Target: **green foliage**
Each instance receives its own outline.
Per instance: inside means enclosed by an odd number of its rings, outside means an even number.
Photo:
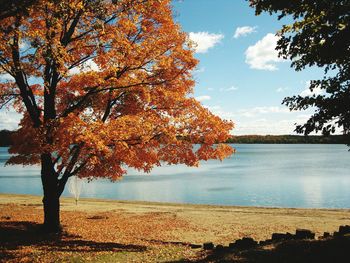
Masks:
[[[343,144],[347,143],[346,136],[341,135],[325,136],[311,136],[289,135],[268,135],[264,136],[260,135],[245,135],[243,136],[234,136],[227,141],[227,143],[258,144]]]
[[[324,75],[323,79],[310,81],[310,90],[321,89],[322,93],[303,97],[299,95],[288,97],[283,100],[283,104],[287,105],[292,110],[304,110],[308,108],[316,108],[315,112],[305,124],[296,126],[296,131],[299,133],[309,134],[314,131],[321,132],[325,135],[335,133],[337,127],[343,130],[345,134],[350,135],[350,92],[349,88],[350,80],[350,0],[339,0],[335,1],[325,0],[296,0],[292,1],[270,0],[250,0],[250,4],[256,11],[257,16],[265,11],[271,14],[277,13],[279,20],[286,17],[293,17],[293,23],[288,25],[284,25],[281,30],[277,33],[281,38],[278,42],[277,49],[281,57],[292,60],[292,67],[299,71],[311,66],[316,66],[324,68]]]

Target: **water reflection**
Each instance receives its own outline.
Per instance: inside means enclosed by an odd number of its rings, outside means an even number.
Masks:
[[[350,155],[346,146],[342,145],[236,145],[237,153],[223,162],[217,161],[203,162],[199,168],[191,168],[184,165],[157,167],[149,175],[132,169],[128,169],[128,174],[123,180],[113,183],[107,180],[97,180],[83,184],[81,197],[105,198],[112,199],[194,203],[252,206],[295,207],[309,207],[350,208],[350,194],[348,190],[350,186],[349,170],[350,166]],[[36,194],[42,195],[40,176],[40,170],[38,166],[23,167],[19,166],[0,166],[0,192]],[[4,163],[8,157],[7,148],[0,148],[0,165]],[[64,195],[68,196],[69,192],[65,190]]]
[[[322,179],[318,177],[307,176],[301,180],[302,186],[304,193],[306,206],[311,207],[322,207],[323,205],[323,191],[322,187],[323,183],[321,181]]]

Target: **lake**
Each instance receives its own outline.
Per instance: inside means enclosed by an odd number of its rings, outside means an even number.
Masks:
[[[83,182],[81,197],[127,200],[135,200],[205,204],[251,206],[282,207],[335,208],[350,208],[350,153],[345,145],[318,145],[254,144],[239,144],[234,146],[238,152],[222,162],[214,160],[204,162],[197,168],[191,168],[181,165],[157,167],[149,175],[129,169],[128,174],[121,180],[114,183],[107,180],[96,180],[89,183]],[[7,148],[0,146],[0,193],[9,193],[42,195],[39,166],[3,166],[9,156]],[[62,195],[71,196],[67,188]]]

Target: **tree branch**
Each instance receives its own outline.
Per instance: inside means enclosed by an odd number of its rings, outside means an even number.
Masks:
[[[20,90],[20,94],[22,98],[28,112],[32,120],[35,127],[39,127],[41,123],[40,116],[40,112],[37,106],[35,98],[33,93],[27,82],[25,74],[22,68],[20,63],[19,42],[19,37],[18,32],[14,34],[13,40],[13,44],[11,45],[12,53],[12,57],[14,65],[13,67],[14,77],[17,85]],[[18,16],[15,23],[16,31],[18,31],[20,26],[20,19]]]
[[[71,178],[72,174],[71,172],[75,165],[78,159],[81,149],[81,148],[83,145],[83,143],[76,145],[72,148],[74,149],[73,152],[74,152],[62,176],[58,181],[58,190],[59,196],[63,193],[65,185],[69,178],[70,176]]]

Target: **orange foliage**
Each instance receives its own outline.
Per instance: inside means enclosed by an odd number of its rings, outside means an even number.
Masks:
[[[232,153],[232,149],[225,145],[213,145],[227,139],[233,124],[216,117],[191,97],[193,91],[194,81],[191,73],[197,64],[189,38],[174,21],[169,0],[156,0],[84,1],[80,0],[50,1],[42,0],[28,9],[28,17],[11,17],[3,20],[0,26],[0,70],[13,76],[16,80],[0,84],[0,103],[4,104],[7,98],[12,98],[14,109],[24,114],[16,140],[17,144],[11,148],[11,152],[19,154],[9,162],[27,164],[40,162],[40,157],[43,153],[51,155],[56,172],[69,176],[77,174],[81,177],[105,177],[116,179],[125,173],[125,167],[132,167],[149,172],[153,166],[163,163],[197,165],[199,161],[214,158],[223,159]],[[200,143],[200,147],[192,146]]]

